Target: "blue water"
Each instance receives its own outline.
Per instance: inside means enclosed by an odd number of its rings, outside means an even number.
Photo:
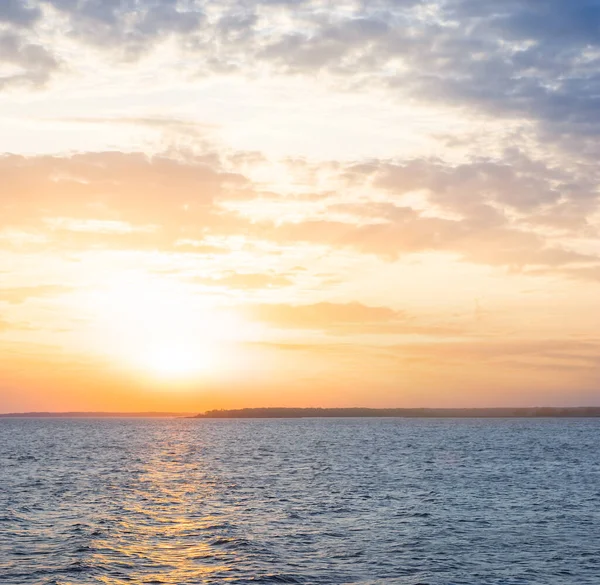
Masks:
[[[600,584],[600,419],[505,419],[483,420],[385,419],[220,420],[89,420],[0,419],[0,582],[12,585],[149,584],[260,583],[449,585]]]

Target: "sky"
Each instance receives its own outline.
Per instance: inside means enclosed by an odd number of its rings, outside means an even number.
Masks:
[[[0,412],[43,410],[187,411],[256,406],[480,407],[485,406],[600,405],[600,167],[600,0],[525,0],[224,0],[1,0],[0,5]]]

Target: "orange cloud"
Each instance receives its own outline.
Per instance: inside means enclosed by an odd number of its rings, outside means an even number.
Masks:
[[[254,319],[280,327],[288,328],[368,331],[371,326],[376,326],[379,331],[390,323],[396,322],[405,318],[402,313],[386,307],[370,307],[357,302],[343,304],[326,302],[307,305],[287,305],[283,304],[271,305],[253,305],[246,312]]]
[[[96,248],[131,249],[202,253],[207,247],[206,235],[241,236],[272,242],[280,246],[308,243],[394,259],[405,254],[432,251],[453,253],[472,263],[517,267],[561,267],[583,263],[598,266],[599,256],[571,249],[531,228],[544,200],[553,205],[555,190],[550,186],[551,170],[546,169],[534,183],[526,161],[512,169],[505,165],[479,162],[454,168],[422,160],[402,166],[375,162],[363,168],[356,165],[340,170],[340,182],[374,176],[372,196],[386,194],[387,201],[366,200],[328,203],[309,197],[304,215],[295,220],[254,220],[224,206],[225,202],[243,199],[250,203],[261,201],[263,191],[246,177],[222,168],[214,155],[180,159],[111,152],[81,154],[70,157],[32,157],[7,156],[0,158],[3,187],[0,197],[1,227],[29,232],[33,247],[37,235],[39,249],[56,246],[80,250]],[[404,193],[413,189],[424,189],[433,208],[441,210],[441,215],[426,214],[423,210],[395,203],[390,192]],[[535,190],[537,199],[519,208],[526,215],[522,221],[512,221],[501,206],[512,205],[513,190]],[[285,195],[270,202],[284,212],[290,200]],[[247,287],[251,277],[228,277],[240,287]],[[547,217],[548,206],[539,212]],[[449,219],[444,213],[458,214]],[[341,212],[348,221],[337,218]],[[316,216],[310,217],[311,205]]]
[[[190,282],[211,286],[217,286],[236,289],[251,289],[278,288],[291,285],[293,281],[286,276],[275,274],[229,272],[221,275],[217,274],[213,277],[209,278],[205,277],[194,277]]]
[[[62,293],[70,291],[72,288],[58,285],[40,285],[38,286],[0,288],[0,302],[3,302],[11,304],[21,304],[32,298],[38,298],[59,295]]]

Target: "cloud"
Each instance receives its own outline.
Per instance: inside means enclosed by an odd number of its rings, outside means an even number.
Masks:
[[[597,255],[566,246],[559,237],[543,231],[558,226],[566,235],[596,237],[597,229],[591,218],[599,206],[593,175],[572,173],[512,154],[500,161],[480,159],[454,166],[437,160],[381,161],[338,166],[338,190],[328,190],[328,196],[302,198],[302,207],[287,217],[286,206],[297,203],[297,198],[272,192],[269,201],[269,219],[255,218],[251,214],[263,201],[263,189],[245,176],[223,165],[218,154],[149,157],[139,153],[82,153],[72,156],[0,157],[3,190],[0,194],[0,227],[13,233],[30,234],[31,245],[56,246],[79,250],[104,248],[207,254],[224,251],[217,238],[242,237],[282,246],[312,244],[394,259],[406,254],[434,251],[454,254],[469,262],[515,268],[592,268],[600,262]],[[209,283],[239,288],[289,285],[285,278],[240,271]],[[413,207],[403,198],[412,192],[421,192],[425,205]],[[245,206],[241,210],[226,204],[243,201]],[[357,199],[356,187],[366,189]]]
[[[341,332],[354,332],[358,330],[368,333],[369,325],[384,326],[388,324],[405,318],[402,313],[387,307],[374,307],[355,302],[345,304],[325,302],[315,304],[303,305],[269,304],[254,305],[247,309],[248,316],[259,321],[283,328],[314,329],[323,329]]]
[[[0,157],[0,172],[3,177],[3,189],[0,195],[1,223],[6,226],[40,225],[42,221],[57,217],[84,220],[123,221],[131,223],[133,227],[155,225],[172,231],[171,237],[181,238],[193,227],[198,227],[211,212],[214,200],[226,192],[244,188],[246,180],[239,175],[225,172],[206,163],[202,158],[187,162],[165,157],[149,157],[140,153],[105,152],[80,154],[69,157],[48,156],[34,157],[8,156]]]
[[[349,184],[370,184],[389,193],[389,201],[364,202],[332,206],[332,211],[342,211],[354,217],[370,219],[370,223],[361,226],[331,225],[326,231],[339,240],[378,253],[384,253],[386,241],[390,251],[437,249],[458,252],[468,259],[496,264],[526,265],[536,263],[554,265],[575,262],[596,262],[597,257],[567,250],[543,233],[543,227],[575,237],[598,237],[598,226],[592,219],[599,206],[599,177],[594,168],[571,169],[534,160],[517,151],[507,151],[502,159],[476,158],[458,165],[451,165],[440,160],[424,159],[398,162],[378,161],[348,166],[343,172]],[[395,202],[411,192],[419,192],[425,204],[425,213]]]
[[[12,85],[21,85],[38,87],[46,84],[62,63],[58,56],[57,43],[65,36],[83,44],[94,47],[102,53],[122,58],[129,61],[137,59],[161,41],[171,36],[176,36],[181,39],[193,32],[197,32],[204,19],[204,13],[196,2],[173,0],[34,0],[27,2],[20,0],[1,0],[0,5],[0,26],[3,22],[7,28],[0,31],[0,63],[14,67],[16,72],[0,76],[0,90]],[[27,29],[33,33],[24,37],[20,31]],[[42,26],[45,21],[52,26]]]
[[[409,217],[401,220],[377,222],[365,225],[335,221],[308,221],[277,225],[264,223],[254,226],[256,236],[271,238],[281,243],[300,242],[327,245],[334,248],[349,248],[365,254],[372,254],[389,259],[395,259],[402,255],[419,252],[436,251],[458,254],[464,259],[475,263],[520,268],[532,265],[560,266],[571,263],[598,262],[598,256],[568,250],[558,246],[549,245],[544,238],[533,233],[507,227],[493,227],[458,220],[424,217],[413,211]]]
[[[461,341],[430,340],[419,343],[412,342],[390,345],[374,345],[357,342],[295,343],[262,342],[255,345],[269,350],[290,353],[295,360],[310,358],[318,361],[323,368],[332,367],[342,376],[347,376],[374,390],[381,384],[391,384],[396,396],[414,395],[419,402],[434,388],[433,404],[438,404],[449,398],[453,405],[465,398],[472,404],[474,394],[493,404],[496,396],[501,403],[518,403],[541,399],[551,400],[547,395],[552,389],[558,400],[576,400],[581,390],[589,398],[590,390],[595,397],[600,345],[597,341],[577,341],[566,339],[513,339],[471,340],[467,338]]]
[[[519,369],[527,367],[533,369],[559,370],[580,369],[589,371],[597,368],[600,361],[600,345],[596,340],[583,341],[564,339],[532,340],[522,340],[490,341],[433,342],[424,344],[400,344],[384,350],[390,360],[412,358],[430,362],[434,360],[440,365],[469,363],[486,364],[491,367],[494,363]]]
[[[276,41],[268,45],[258,53],[259,58],[271,61],[285,68],[291,73],[316,71],[326,67],[333,72],[347,73],[351,66],[365,67],[362,57],[364,49],[386,37],[392,31],[389,24],[383,17],[360,17],[350,18],[336,22],[335,14],[333,14],[333,23],[328,19],[319,20],[313,19],[313,29],[309,36],[295,31],[285,35]]]
[[[597,136],[600,129],[599,101],[600,75],[599,37],[600,11],[596,0],[530,2],[526,0],[498,2],[492,0],[384,1],[341,6],[302,1],[231,0],[219,3],[197,0],[33,0],[29,3],[5,0],[0,8],[0,18],[8,27],[0,54],[13,56],[7,61],[25,69],[28,74],[9,77],[10,83],[44,84],[57,67],[56,44],[59,37],[66,36],[112,57],[116,54],[133,61],[168,38],[175,38],[185,57],[197,61],[197,74],[208,75],[236,71],[252,75],[268,66],[270,76],[290,74],[313,75],[323,73],[335,79],[336,85],[358,91],[374,86],[383,87],[403,101],[411,97],[447,106],[473,109],[518,120],[540,122],[540,128],[556,141],[572,136]],[[37,29],[46,15],[54,15],[54,30],[45,30],[44,41],[14,41],[17,29]]]
[[[29,27],[41,17],[41,11],[39,6],[28,6],[24,0],[3,0],[0,4],[0,23],[7,23],[21,27]]]
[[[47,83],[52,73],[59,69],[59,61],[53,56],[51,52],[41,45],[29,42],[25,37],[13,32],[0,30],[0,64],[8,67],[7,73],[0,76],[0,90],[10,86],[27,86],[40,87]]]
[[[426,12],[422,2],[390,2],[361,3],[353,10],[307,11],[291,16],[292,24],[286,28],[272,30],[266,43],[257,34],[246,41],[245,52],[255,60],[266,61],[282,72],[296,74],[313,74],[324,71],[340,78],[355,91],[362,87],[375,84],[386,87],[403,97],[407,94],[443,105],[476,108],[498,115],[540,121],[555,132],[599,133],[598,88],[600,84],[598,42],[599,9],[596,0],[586,0],[567,4],[558,0],[534,3],[523,0],[505,2],[458,0],[430,3]],[[226,44],[221,52],[227,55],[228,49],[237,49]]]
[[[56,296],[69,291],[73,289],[69,287],[58,285],[39,285],[35,286],[16,287],[4,288],[0,288],[0,302],[11,304],[21,304],[33,298],[38,298]]]
[[[600,283],[600,265],[593,265],[595,266],[577,267],[572,267],[568,266],[564,267],[559,270],[551,270],[547,268],[542,268],[532,269],[526,272],[529,274],[535,275],[556,276],[564,277],[576,280],[586,280],[592,282],[596,282]]]
[[[250,319],[283,329],[320,330],[335,335],[418,336],[422,338],[447,338],[466,335],[464,327],[443,323],[429,324],[424,321],[416,319],[405,312],[381,306],[368,306],[356,301],[348,303],[338,303],[322,302],[308,305],[262,304],[247,306],[241,311]],[[320,352],[325,347],[322,343],[318,345]],[[282,349],[293,349],[287,343]]]
[[[82,42],[118,52],[131,58],[137,57],[155,43],[170,35],[186,35],[198,29],[205,16],[198,3],[174,0],[41,0],[40,5],[49,6],[68,19],[69,34]]]
[[[208,286],[224,287],[234,289],[246,290],[270,288],[278,288],[288,286],[294,282],[291,279],[284,275],[260,273],[251,273],[230,272],[210,278],[206,277],[194,277],[191,282]]]
[[[21,322],[17,322],[9,320],[6,320],[0,317],[0,334],[5,332],[16,331],[33,331],[34,329],[30,324]]]
[[[80,117],[62,118],[57,121],[78,124],[113,125],[123,125],[142,126],[196,136],[216,128],[216,124],[202,123],[194,120],[174,117],[105,117],[97,116],[95,117]]]

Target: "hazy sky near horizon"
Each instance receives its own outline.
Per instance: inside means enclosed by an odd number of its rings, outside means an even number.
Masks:
[[[600,197],[600,1],[389,0],[328,2],[319,0],[2,0],[0,10],[0,412],[31,410],[198,410],[216,407],[273,406],[459,406],[600,404]]]

